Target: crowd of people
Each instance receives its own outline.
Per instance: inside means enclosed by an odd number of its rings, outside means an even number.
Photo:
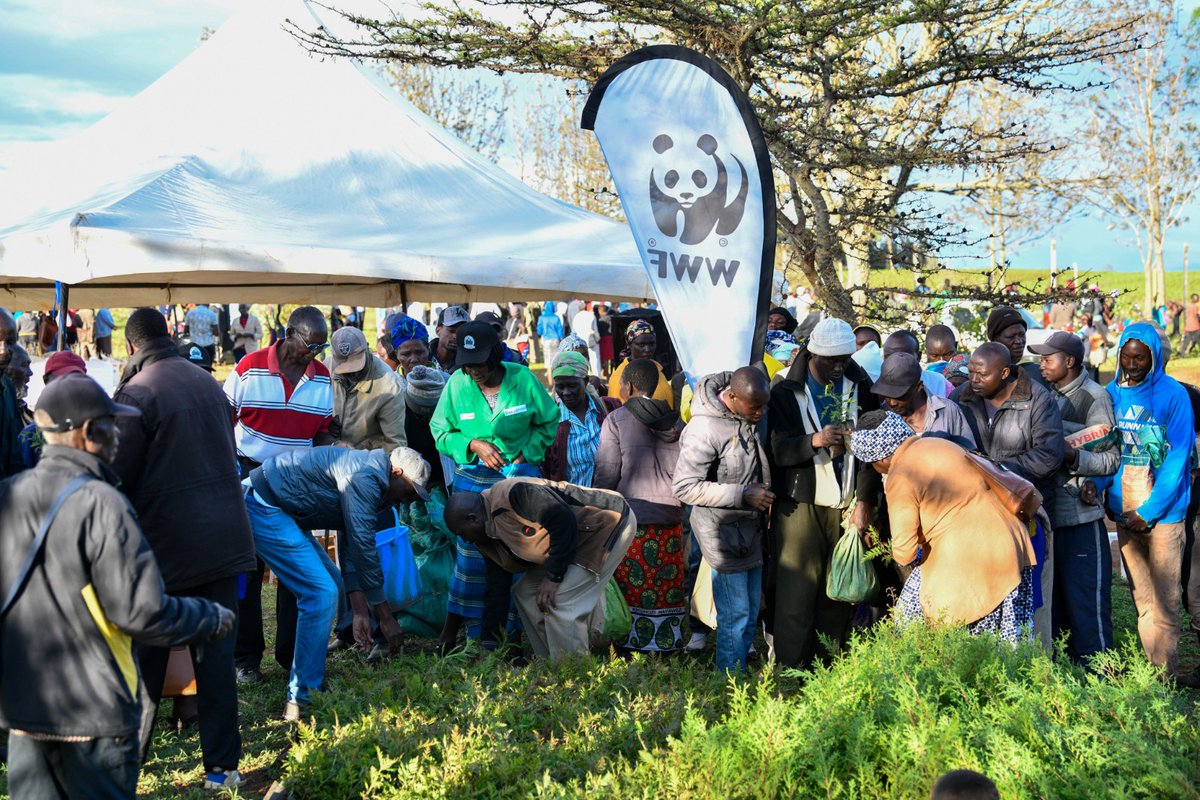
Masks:
[[[1198,676],[1178,670],[1182,596],[1200,626],[1200,569],[1193,566],[1194,481],[1199,392],[1166,375],[1167,333],[1144,321],[1122,326],[1115,378],[1103,388],[1089,371],[1092,333],[1077,315],[1027,352],[1028,317],[1008,305],[990,309],[983,326],[986,341],[969,348],[948,325],[884,331],[784,305],[770,310],[760,362],[690,379],[678,372],[662,322],[650,313],[618,320],[605,304],[573,301],[476,312],[453,304],[438,311],[431,325],[401,309],[388,314],[373,338],[351,320],[337,328],[314,306],[296,308],[264,347],[262,326],[246,305],[224,326],[215,310],[196,305],[176,331],[162,309],[137,308],[124,326],[128,354],[113,398],[86,376],[86,362],[70,349],[50,354],[35,409],[21,400],[30,370],[18,319],[0,314],[0,503],[3,658],[10,677],[0,688],[0,726],[9,730],[9,787],[14,797],[100,782],[115,796],[132,796],[152,730],[171,645],[191,647],[205,786],[225,789],[239,784],[238,685],[261,680],[265,643],[261,595],[267,568],[277,578],[275,658],[288,673],[283,716],[298,721],[324,684],[327,653],[354,647],[372,662],[398,654],[405,635],[387,595],[375,534],[394,525],[394,507],[442,499],[457,548],[438,648],[446,654],[468,640],[551,659],[589,650],[597,607],[612,578],[633,622],[616,649],[657,653],[713,648],[716,669],[738,675],[748,670],[761,632],[772,663],[803,668],[834,657],[854,624],[872,624],[891,608],[897,621],[955,625],[1008,640],[1065,641],[1067,654],[1085,667],[1113,643],[1110,597],[1113,572],[1106,519],[1114,521],[1146,655],[1170,679],[1195,686]],[[833,549],[848,535],[889,554],[870,563],[884,589],[854,605],[828,596]],[[38,668],[52,655],[86,678],[66,687]],[[211,376],[223,331],[237,362],[222,384]],[[709,587],[716,631],[701,622],[697,585]],[[313,531],[336,531],[336,562]],[[545,364],[545,382],[527,364]]]

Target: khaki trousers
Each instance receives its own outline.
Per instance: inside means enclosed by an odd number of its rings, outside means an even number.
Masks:
[[[606,585],[622,561],[636,532],[637,524],[633,514],[629,513],[612,550],[603,563],[599,575],[575,564],[569,565],[557,594],[556,607],[545,613],[538,609],[536,600],[537,592],[546,576],[546,568],[538,567],[527,571],[513,587],[514,600],[535,656],[556,659],[571,653],[586,653],[589,648],[588,622],[591,614],[600,600]]]
[[[1160,523],[1146,533],[1134,533],[1119,525],[1117,531],[1121,554],[1129,580],[1138,618],[1138,633],[1150,663],[1164,668],[1169,677],[1177,674],[1181,611],[1181,572],[1185,538],[1184,523],[1176,523]]]

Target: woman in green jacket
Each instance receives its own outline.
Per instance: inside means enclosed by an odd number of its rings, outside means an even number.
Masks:
[[[456,333],[458,347],[455,365],[462,368],[449,378],[430,423],[438,450],[455,462],[451,492],[480,492],[503,479],[513,477],[542,477],[540,468],[545,452],[557,433],[560,413],[546,389],[527,367],[502,360],[502,350],[497,333],[489,324],[472,322],[462,325]],[[455,570],[451,580],[447,619],[439,640],[444,652],[453,646],[465,621],[470,638],[478,638],[482,631],[487,564],[476,547],[459,538]]]

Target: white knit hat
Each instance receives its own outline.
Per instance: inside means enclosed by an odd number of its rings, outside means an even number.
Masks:
[[[807,349],[809,353],[826,357],[849,356],[856,352],[856,339],[852,328],[848,323],[840,319],[830,317],[821,320],[813,329],[807,341]]]

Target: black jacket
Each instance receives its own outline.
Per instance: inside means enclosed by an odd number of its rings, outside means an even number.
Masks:
[[[113,737],[132,734],[139,729],[139,675],[131,641],[162,647],[206,641],[220,624],[215,605],[205,599],[167,597],[153,553],[141,533],[131,504],[113,485],[117,478],[109,467],[88,453],[60,446],[46,446],[38,466],[0,484],[0,594],[6,594],[49,507],[66,484],[83,473],[94,477],[64,503],[48,533],[42,561],[36,562],[28,582],[0,626],[0,728],[64,736]],[[107,637],[101,630],[111,624]]]
[[[767,419],[770,444],[768,448],[775,493],[799,503],[812,503],[815,497],[816,477],[813,460],[817,452],[812,445],[812,437],[819,431],[807,429],[801,409],[795,395],[797,391],[806,392],[809,357],[807,349],[802,347],[787,374],[772,387]],[[882,502],[882,479],[871,464],[860,462],[856,468],[856,498],[878,509]],[[878,397],[871,392],[872,380],[862,367],[853,360],[847,364],[843,380],[853,381],[858,387],[859,415],[879,408]]]
[[[1033,483],[1042,495],[1046,509],[1053,509],[1057,472],[1063,461],[1064,435],[1061,415],[1056,400],[1049,390],[1031,380],[1029,373],[1021,368],[1011,396],[998,410],[990,425],[982,397],[974,393],[969,382],[961,385],[952,396],[962,408],[982,452],[992,460],[1002,464]]]
[[[119,417],[120,439],[114,468],[121,479],[121,487],[135,507],[145,536],[155,553],[168,591],[177,592],[255,568],[254,547],[237,469],[234,431],[228,399],[211,374],[180,356],[169,338],[149,342],[129,360],[114,400],[140,408],[142,417]]]

